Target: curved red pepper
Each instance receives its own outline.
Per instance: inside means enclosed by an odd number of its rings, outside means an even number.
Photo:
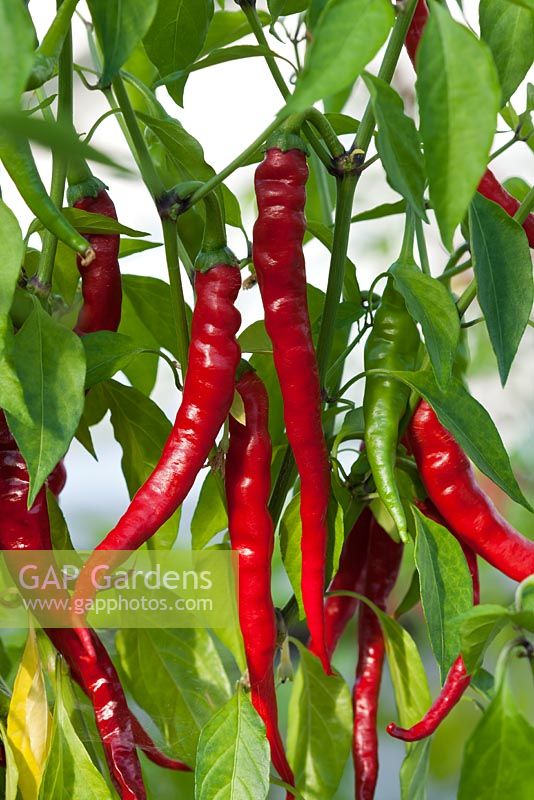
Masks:
[[[348,591],[363,594],[365,590],[367,556],[370,526],[372,515],[367,506],[361,513],[346,539],[341,553],[337,572],[330,585],[328,591]],[[347,624],[354,615],[359,601],[355,598],[348,595],[328,596],[325,602],[325,636],[327,651],[331,658]]]
[[[235,337],[240,323],[240,315],[234,305],[241,283],[239,268],[226,264],[219,264],[204,272],[197,272],[195,281],[196,303],[193,315],[188,367],[181,404],[178,410],[173,428],[156,467],[135,495],[123,516],[96,549],[110,551],[135,550],[143,544],[169,519],[186,497],[215,442],[216,437],[228,414],[233,400],[235,374],[240,356],[240,349]],[[89,574],[99,559],[90,557],[80,575],[74,596],[88,599],[95,595]],[[111,569],[123,562],[120,555],[116,552],[105,561]]]
[[[485,197],[501,206],[510,216],[514,215],[519,207],[520,203],[504,189],[491,170],[487,169],[478,186],[478,191]],[[415,68],[416,65],[416,56],[419,43],[429,16],[426,0],[419,0],[405,41],[406,49]],[[534,213],[530,213],[522,224],[528,239],[530,247],[534,247]]]
[[[353,695],[354,717],[353,754],[356,783],[356,800],[373,800],[378,774],[377,709],[385,650],[385,644],[380,624],[376,615],[368,606],[361,603],[358,630],[359,654]],[[396,581],[402,554],[402,545],[393,541],[373,518],[370,527],[365,594],[380,609],[385,610],[387,600]]]
[[[522,581],[534,572],[534,543],[517,532],[497,511],[489,499],[476,482],[470,462],[451,434],[442,426],[430,405],[423,400],[417,408],[409,427],[409,440],[420,475],[430,498],[454,535],[487,561],[513,580]]]
[[[468,673],[463,657],[459,655],[451,666],[439,695],[421,720],[408,729],[400,727],[394,723],[390,723],[386,730],[392,737],[411,742],[426,738],[434,733],[437,728],[459,701],[470,684],[472,678]],[[480,601],[480,585],[477,558],[473,550],[460,540],[472,580],[473,588],[473,604],[478,605]],[[427,500],[422,502],[417,502],[417,505],[424,514],[446,528],[445,522],[431,502]]]
[[[252,703],[265,724],[273,763],[281,778],[290,785],[294,785],[294,777],[287,760],[279,730],[273,666],[277,642],[277,628],[274,607],[271,598],[271,562],[274,545],[273,523],[268,510],[270,488],[271,442],[268,430],[268,397],[263,383],[253,371],[248,370],[240,377],[236,388],[243,400],[246,418],[245,426],[230,415],[230,442],[226,461],[225,478],[231,546],[239,556],[239,617],[247,661]]]
[[[75,330],[80,336],[102,330],[116,331],[120,323],[122,294],[120,270],[118,260],[120,238],[119,234],[91,234],[86,237],[95,253],[95,259],[85,267],[80,256],[76,260],[82,279],[83,305],[77,320]],[[85,196],[75,202],[74,207],[91,213],[97,213],[115,220],[117,216],[114,204],[103,187],[96,196]]]
[[[305,153],[298,149],[282,150],[274,147],[267,149],[265,159],[256,171],[255,186],[259,215],[254,227],[253,242],[253,258],[265,312],[265,325],[273,346],[273,355],[282,393],[287,437],[294,454],[301,482],[302,560],[302,597],[314,650],[320,657],[325,671],[331,672],[325,641],[323,600],[325,584],[325,565],[327,536],[327,512],[330,488],[330,473],[327,449],[321,422],[321,394],[316,356],[313,344],[307,304],[305,266],[302,246],[305,229],[304,209],[306,196],[305,188],[308,175]]]

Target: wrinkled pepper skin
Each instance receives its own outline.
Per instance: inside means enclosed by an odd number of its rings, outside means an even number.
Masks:
[[[121,686],[115,673],[115,680],[110,683],[110,676],[89,656],[83,654],[76,661],[76,673],[81,679],[94,707],[96,721],[103,744],[112,779],[122,800],[144,800],[146,796],[129,713]],[[23,459],[9,435],[3,414],[0,422],[2,430],[0,457],[0,548],[5,551],[28,549],[32,550],[51,551],[52,547],[45,489],[41,489],[31,509],[27,508],[29,478]],[[70,664],[74,650],[70,648],[78,639],[75,631],[69,629],[61,630],[47,628],[46,633]]]
[[[395,472],[400,420],[405,413],[410,393],[409,387],[390,377],[379,375],[368,375],[366,379],[363,406],[365,425],[365,445],[369,463],[379,496],[393,518],[400,536],[404,541],[407,536],[406,518],[397,486]],[[389,278],[380,305],[376,311],[372,330],[366,342],[364,353],[365,370],[412,370],[416,368],[419,344],[419,335],[416,326],[406,308],[404,300],[394,287],[392,278]]]
[[[377,710],[385,650],[385,645],[379,621],[373,611],[362,602],[360,610],[358,629],[359,652],[353,696],[354,718],[353,747],[356,787],[355,800],[372,800],[375,794],[379,764],[378,757]],[[365,595],[383,611],[396,580],[402,554],[402,545],[394,542],[373,518],[370,526]]]
[[[87,239],[95,254],[94,260],[88,265],[84,266],[82,261],[78,256],[77,263],[82,279],[83,304],[74,331],[81,336],[101,330],[116,331],[120,324],[122,295],[121,278],[118,258],[120,242],[120,234],[89,234]],[[84,196],[74,203],[74,207],[90,213],[100,214],[116,221],[117,216],[114,204],[105,189],[101,188],[96,196]]]
[[[252,703],[265,724],[273,763],[281,778],[290,785],[294,785],[294,777],[286,757],[278,726],[278,716],[273,665],[277,644],[277,628],[274,608],[271,597],[271,563],[274,546],[274,530],[268,507],[270,491],[271,443],[268,428],[268,396],[262,381],[253,371],[247,370],[239,379],[236,388],[243,401],[245,412],[245,425],[230,415],[230,442],[226,460],[225,479],[231,549],[238,553],[239,575],[239,617],[246,655]]]
[[[370,527],[372,515],[367,506],[361,513],[345,540],[341,554],[337,571],[329,587],[328,592],[341,591],[348,591],[363,594],[365,590],[367,556]],[[327,651],[331,658],[342,635],[348,623],[355,614],[359,602],[356,598],[346,595],[328,596],[325,602],[325,635]]]
[[[387,727],[387,732],[393,737],[410,742],[420,740],[432,735],[441,723],[448,715],[459,701],[470,684],[471,679],[462,656],[461,653],[451,666],[439,695],[421,720],[408,729],[401,727],[391,722]],[[478,605],[480,601],[480,586],[477,556],[470,547],[460,541],[473,584],[473,604]],[[417,506],[425,515],[446,528],[446,524],[430,500],[417,502]]]
[[[318,654],[326,672],[331,672],[325,641],[323,600],[325,584],[325,564],[328,533],[327,512],[330,488],[330,472],[328,454],[321,422],[321,396],[317,361],[312,339],[307,303],[305,265],[302,245],[305,229],[304,211],[308,171],[305,154],[299,149],[282,150],[274,147],[267,149],[264,161],[256,171],[255,180],[258,214],[253,236],[253,259],[264,307],[266,329],[273,346],[273,355],[282,393],[287,437],[294,455],[301,482],[302,560],[302,596],[314,652]]]
[[[534,543],[519,533],[500,515],[486,495],[477,484],[470,462],[451,434],[442,426],[430,405],[423,400],[417,408],[409,427],[409,441],[421,477],[429,497],[451,531],[459,539],[476,553],[509,577],[519,582],[534,573]]]
[[[239,268],[221,263],[204,272],[196,272],[196,303],[193,315],[188,367],[181,404],[173,427],[158,463],[151,474],[137,492],[124,514],[117,524],[95,550],[117,551],[138,549],[167,521],[185,499],[214,444],[215,439],[229,412],[233,400],[235,373],[240,357],[240,349],[235,337],[240,323],[240,315],[234,305],[241,284]],[[95,562],[90,558],[81,572],[75,596],[89,598],[95,594],[89,576]],[[116,553],[105,562],[112,568],[122,563],[120,556]]]
[[[483,196],[501,206],[512,217],[519,207],[520,203],[504,189],[491,170],[487,169],[479,183],[478,190]],[[416,67],[417,51],[429,14],[426,0],[419,0],[405,41],[406,49],[414,67]],[[527,235],[530,247],[534,247],[534,214],[530,213],[523,223],[523,227]]]

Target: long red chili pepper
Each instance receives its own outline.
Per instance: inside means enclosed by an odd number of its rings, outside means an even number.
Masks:
[[[353,694],[354,717],[353,754],[356,782],[356,800],[371,800],[374,796],[378,773],[377,709],[385,650],[384,640],[379,621],[373,611],[366,605],[361,603],[358,630],[359,652],[355,684]],[[393,541],[373,518],[370,527],[365,595],[381,609],[385,610],[387,600],[396,580],[402,554],[402,545]]]
[[[239,558],[239,617],[246,655],[252,702],[265,724],[273,763],[281,778],[290,785],[294,785],[294,777],[287,760],[279,730],[273,666],[277,642],[277,628],[274,607],[271,598],[271,562],[274,545],[273,523],[268,510],[270,487],[271,442],[268,430],[268,395],[260,378],[247,367],[239,379],[236,387],[243,401],[246,419],[244,425],[230,415],[230,441],[226,461],[225,478],[231,546]]]
[[[519,207],[520,203],[506,191],[491,171],[487,169],[478,186],[478,191],[485,197],[501,206],[512,217]],[[416,65],[416,56],[419,43],[429,16],[426,0],[419,0],[405,41],[406,49],[415,68]],[[523,224],[530,246],[534,248],[534,214],[530,213]]]
[[[164,447],[160,460],[151,474],[137,492],[126,511],[117,524],[95,550],[115,551],[105,560],[111,569],[123,561],[117,551],[137,549],[155,533],[183,502],[208,456],[217,435],[229,412],[233,398],[235,373],[240,357],[240,350],[235,337],[240,323],[240,315],[234,305],[241,283],[239,270],[233,257],[227,255],[228,263],[222,262],[223,254],[219,253],[220,260],[204,272],[197,272],[195,280],[196,303],[193,315],[188,368],[183,390],[183,398],[171,433]],[[74,596],[89,599],[95,594],[90,575],[98,557],[91,556],[83,567]]]
[[[468,458],[450,433],[442,426],[430,405],[423,400],[417,408],[409,427],[409,440],[419,472],[429,497],[454,535],[487,561],[513,580],[522,581],[534,572],[534,543],[520,534],[499,514],[489,499],[478,485]]]
[[[367,506],[361,513],[346,539],[340,557],[338,569],[329,587],[328,592],[341,591],[349,591],[361,594],[365,591],[367,556],[370,526],[372,515]],[[328,596],[325,602],[325,636],[327,651],[331,658],[342,635],[349,621],[354,616],[359,600],[348,595]]]
[[[253,240],[253,258],[264,307],[266,328],[273,344],[273,355],[284,401],[284,416],[289,444],[293,451],[301,482],[302,560],[302,596],[314,652],[318,654],[326,672],[331,671],[326,647],[323,605],[327,535],[327,511],[330,487],[330,473],[327,449],[321,423],[321,396],[317,362],[313,344],[307,304],[305,266],[302,246],[305,229],[304,210],[308,172],[305,153],[292,143],[292,149],[284,150],[276,146],[268,147],[264,161],[256,171],[255,186],[259,215],[254,227]]]
[[[463,657],[459,655],[451,666],[439,695],[421,720],[408,729],[401,727],[391,722],[387,727],[387,731],[391,736],[406,741],[416,741],[432,735],[440,724],[448,715],[461,698],[471,682],[471,677],[468,673]],[[472,549],[460,541],[471,576],[473,587],[473,605],[478,605],[480,598],[480,588],[477,558]],[[426,516],[446,527],[445,522],[430,500],[416,503]]]
[[[120,236],[114,232],[109,234],[91,234],[86,237],[95,254],[94,260],[88,265],[84,265],[82,259],[78,256],[77,263],[82,279],[83,304],[74,331],[81,335],[102,330],[116,331],[119,325],[121,314],[121,303],[122,295],[120,270],[118,260]],[[92,213],[99,214],[117,220],[115,207],[103,184],[94,177],[77,186],[69,188],[69,199],[76,208]]]

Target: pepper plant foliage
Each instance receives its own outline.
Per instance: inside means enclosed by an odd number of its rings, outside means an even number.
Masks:
[[[129,628],[106,633],[91,652],[73,631],[4,632],[0,654],[0,775],[7,800],[126,798],[305,798],[438,798],[523,800],[534,795],[532,701],[528,676],[534,653],[534,545],[530,539],[534,483],[524,469],[519,483],[498,427],[468,386],[485,367],[498,402],[511,404],[527,363],[533,299],[534,191],[527,181],[534,143],[534,88],[526,79],[534,57],[534,4],[529,0],[135,0],[0,1],[0,158],[3,164],[0,219],[0,549],[70,549],[88,536],[68,524],[56,499],[74,439],[96,458],[93,428],[100,423],[120,447],[122,473],[131,499],[156,476],[157,490],[144,502],[136,543],[155,549],[235,550],[254,559],[242,572],[238,628]],[[229,75],[228,63],[263,65],[254,86],[241,81],[223,84],[235,111],[212,124],[239,128],[249,92],[261,95],[270,81],[280,97],[266,128],[240,152],[217,154],[218,172],[182,120],[211,97],[198,91],[198,75]],[[185,385],[193,447],[180,450],[190,432],[178,415],[175,429],[158,403],[158,372],[171,368],[175,408]],[[128,199],[113,186],[135,181],[147,188],[146,229],[160,225],[159,237],[133,226]],[[231,325],[239,269],[249,293],[241,292],[240,369]],[[172,460],[164,476],[156,473],[166,442],[199,462]],[[496,487],[503,512],[525,525],[525,537],[499,516],[486,496]],[[249,194],[265,149],[256,187],[260,218],[253,233]],[[127,166],[113,155],[112,137],[122,137],[133,155]],[[106,729],[106,705],[94,687],[109,684],[114,711]],[[30,146],[53,175],[49,191],[43,186]],[[250,186],[236,197],[225,182],[237,172]],[[306,286],[300,259],[301,237],[314,272]],[[186,526],[179,508],[196,477]],[[93,495],[83,476],[68,475],[77,491]],[[168,282],[155,277],[150,265],[159,261],[168,268]],[[276,542],[270,595],[271,519]],[[93,172],[107,181],[117,215]],[[113,134],[108,141],[93,137],[103,123]],[[326,500],[322,505],[318,476],[326,476]],[[383,659],[388,690],[379,696]],[[147,270],[128,270],[135,254]],[[113,549],[133,549],[127,537]],[[237,257],[225,247],[228,230]],[[372,248],[378,230],[385,247]],[[290,308],[281,328],[279,308]]]

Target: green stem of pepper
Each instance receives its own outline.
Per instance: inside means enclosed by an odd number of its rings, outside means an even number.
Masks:
[[[521,203],[519,207],[514,215],[514,219],[520,224],[523,224],[527,218],[529,214],[534,207],[534,185],[529,191]]]
[[[430,265],[424,232],[423,223],[420,218],[416,218],[415,223],[415,229],[419,256],[422,272],[427,275],[431,275]]]
[[[460,260],[462,256],[470,250],[470,245],[466,242],[465,242],[457,248],[453,253],[447,262],[445,266],[443,272],[443,276],[451,270],[451,269],[455,267]]]
[[[462,317],[476,297],[477,293],[477,286],[476,279],[473,279],[464,291],[458,300],[456,304],[459,315]]]
[[[438,280],[443,281],[447,281],[454,276],[462,273],[469,269],[473,266],[472,259],[469,259],[466,261],[456,265],[450,269],[442,273],[442,275],[438,276]]]
[[[72,58],[72,38],[69,31],[64,39],[63,45],[59,58],[57,123],[65,127],[72,126],[73,103]],[[56,236],[47,230],[43,237],[43,246],[36,273],[29,283],[30,287],[43,299],[47,298],[50,292],[58,241]],[[56,150],[53,157],[53,161],[50,196],[55,205],[60,209],[63,203],[67,174],[67,161],[62,153]]]

